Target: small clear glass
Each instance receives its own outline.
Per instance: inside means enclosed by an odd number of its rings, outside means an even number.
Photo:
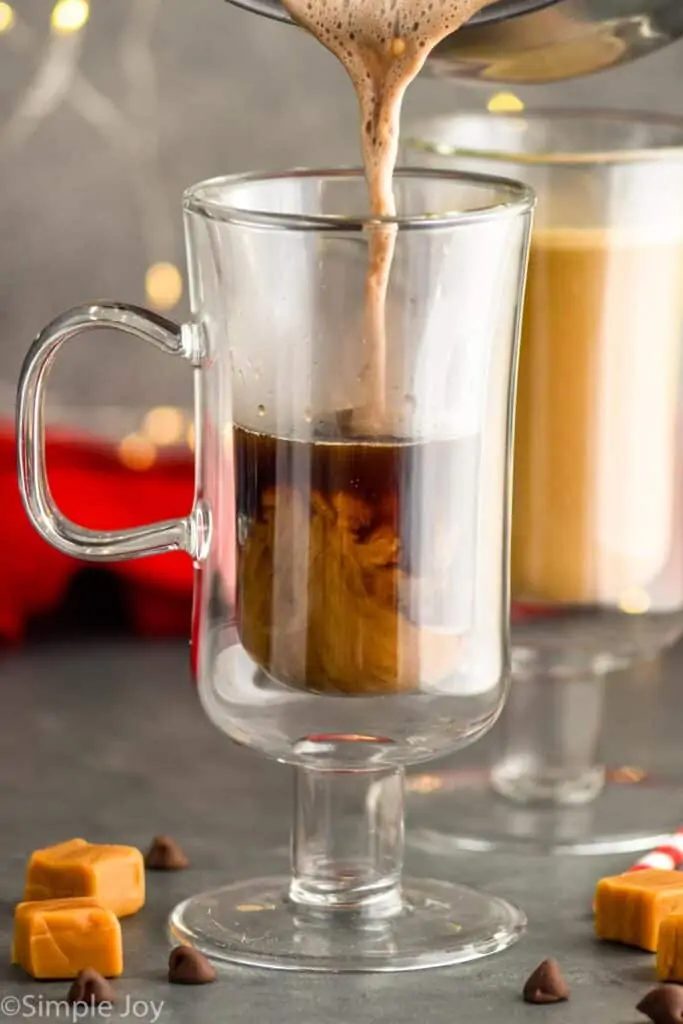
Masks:
[[[432,850],[526,846],[584,854],[639,850],[681,825],[680,777],[657,771],[656,740],[649,750],[650,764],[636,760],[635,746],[625,746],[617,763],[605,761],[606,674],[656,657],[683,633],[683,417],[681,360],[683,336],[683,125],[679,119],[576,111],[535,111],[516,114],[460,114],[414,126],[404,147],[404,162],[421,166],[506,173],[530,183],[538,195],[524,313],[516,428],[512,536],[512,633],[514,686],[496,738],[498,746],[488,773],[447,772],[441,779],[414,779],[415,806],[442,823],[414,834]],[[642,716],[660,693],[650,680],[631,701],[634,716]]]
[[[431,171],[397,172],[398,217],[368,221],[365,183],[361,172],[303,172],[218,179],[194,186],[184,200],[193,321],[180,327],[132,306],[98,304],[71,311],[46,328],[27,355],[19,389],[19,471],[24,502],[34,526],[61,551],[100,562],[182,549],[196,560],[193,648],[199,696],[210,719],[233,739],[296,768],[290,878],[247,880],[185,900],[171,915],[170,935],[222,960],[279,968],[346,971],[407,970],[469,960],[509,946],[524,931],[524,913],[500,898],[442,882],[403,878],[403,768],[482,737],[501,711],[508,683],[508,492],[520,311],[534,198],[529,188],[502,179]],[[124,531],[93,533],[65,520],[50,496],[44,464],[43,403],[46,374],[60,345],[76,333],[104,323],[128,331],[193,364],[196,378],[197,491],[195,507],[186,519]],[[368,349],[362,324],[369,250],[375,238],[390,238],[395,249],[386,302],[386,341],[379,394],[383,431],[367,429]]]

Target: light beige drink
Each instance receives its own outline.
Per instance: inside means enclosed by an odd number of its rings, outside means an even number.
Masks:
[[[679,525],[675,520],[677,402],[680,377],[680,332],[683,321],[683,241],[680,230],[648,227],[629,230],[537,229],[532,242],[523,326],[517,405],[512,544],[513,597],[519,601],[627,605],[633,592],[649,586],[665,569]]]

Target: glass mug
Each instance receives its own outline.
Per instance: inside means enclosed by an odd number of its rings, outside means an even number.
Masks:
[[[680,778],[665,761],[652,711],[661,699],[655,680],[627,687],[615,679],[615,707],[610,707],[606,674],[654,658],[683,634],[683,366],[683,121],[674,118],[600,111],[555,110],[505,114],[461,113],[416,125],[404,148],[405,162],[433,168],[512,175],[533,187],[538,197],[526,290],[517,409],[512,528],[512,637],[514,688],[497,734],[501,745],[479,787],[451,776],[440,796],[425,797],[425,818],[440,817],[440,829],[427,825],[428,847],[533,845],[581,854],[627,851],[648,847],[680,824]],[[639,734],[623,722],[625,700]],[[610,721],[621,718],[620,737],[610,738]]]
[[[87,305],[62,315],[43,331],[27,355],[19,387],[18,430],[20,486],[28,516],[48,542],[79,559],[105,561],[179,550],[189,553],[196,565],[193,643],[199,696],[210,719],[233,739],[296,768],[291,878],[250,880],[191,898],[172,911],[170,934],[218,959],[274,967],[343,970],[411,969],[467,960],[509,946],[525,928],[523,912],[496,897],[424,878],[403,883],[403,767],[472,742],[489,729],[501,710],[508,683],[509,478],[520,312],[534,199],[530,189],[505,179],[430,171],[396,173],[397,218],[366,220],[366,182],[359,171],[304,171],[289,174],[219,178],[190,188],[184,199],[192,319],[180,327],[145,310],[118,304]],[[194,366],[196,387],[196,502],[187,518],[128,530],[94,533],[65,519],[51,497],[45,468],[43,410],[46,375],[62,342],[103,323],[133,334]],[[370,251],[388,244],[394,248],[384,316],[384,349],[370,347],[362,324]],[[367,409],[380,402],[381,422],[369,429]]]

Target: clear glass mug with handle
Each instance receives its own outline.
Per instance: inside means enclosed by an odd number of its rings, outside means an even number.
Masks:
[[[654,658],[683,635],[683,121],[679,118],[632,113],[566,109],[499,114],[462,112],[416,125],[407,133],[404,162],[425,167],[516,176],[533,187],[538,198],[531,247],[523,324],[516,428],[512,531],[512,696],[496,734],[498,748],[478,784],[446,766],[447,779],[415,781],[424,791],[424,827],[412,833],[431,849],[533,847],[580,854],[631,851],[651,846],[680,825],[680,760],[677,740],[662,742],[668,732],[663,686],[632,673],[607,685],[607,674]]]
[[[410,969],[467,960],[507,946],[524,930],[524,914],[501,899],[458,886],[420,879],[402,882],[404,766],[473,742],[491,726],[502,708],[508,681],[508,497],[520,309],[534,199],[530,189],[504,179],[426,171],[397,173],[398,217],[367,221],[366,188],[361,172],[305,172],[217,179],[190,188],[184,199],[192,320],[181,327],[135,307],[101,303],[72,310],[47,326],[27,354],[18,392],[19,487],[35,528],[54,546],[83,560],[108,561],[181,550],[193,558],[196,568],[193,646],[199,696],[210,719],[233,739],[297,769],[291,878],[249,880],[191,898],[171,913],[170,935],[219,959],[276,967],[342,970]],[[63,341],[102,323],[127,331],[194,366],[196,387],[196,502],[186,519],[97,534],[66,520],[51,498],[45,466],[43,407],[47,373]],[[369,249],[388,243],[394,248],[380,345],[370,345],[363,324]],[[365,411],[371,403],[383,413],[370,429]]]

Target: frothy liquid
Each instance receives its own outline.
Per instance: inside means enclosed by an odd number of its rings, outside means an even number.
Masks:
[[[305,27],[340,60],[352,81],[359,101],[363,160],[369,191],[370,211],[373,216],[396,216],[392,180],[398,151],[400,114],[404,92],[418,74],[431,50],[448,35],[455,31],[493,0],[283,0],[283,4],[295,20]],[[361,379],[365,390],[361,407],[355,410],[353,429],[362,434],[391,433],[391,424],[387,423],[385,403],[385,373],[387,353],[385,304],[395,244],[395,227],[388,225],[377,225],[371,229],[365,301],[364,339],[367,356]]]

